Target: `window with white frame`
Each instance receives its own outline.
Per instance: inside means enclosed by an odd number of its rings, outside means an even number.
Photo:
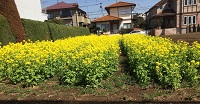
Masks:
[[[184,25],[187,25],[187,16],[184,16]]]
[[[184,0],[184,6],[192,5],[196,5],[196,3],[197,5],[196,0]]]
[[[196,24],[196,16],[192,16],[193,20],[192,18],[192,23],[195,24]]]
[[[195,15],[193,16],[184,16],[184,23],[183,24],[185,25],[196,24],[196,16]]]
[[[188,5],[188,0],[184,0],[184,4],[185,6]]]
[[[124,23],[123,26],[124,29],[128,29],[131,28],[131,23]]]
[[[191,24],[192,19],[191,16],[188,16],[188,24]]]
[[[190,5],[192,5],[192,0],[189,0],[188,3]]]
[[[196,1],[197,0],[193,0],[193,4],[196,5],[197,4]]]

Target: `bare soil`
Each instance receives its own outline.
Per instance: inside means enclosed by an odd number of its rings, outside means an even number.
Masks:
[[[141,87],[133,82],[129,81],[132,79],[126,75],[124,71],[127,66],[127,59],[126,55],[121,55],[119,58],[120,62],[120,66],[119,64],[120,71],[116,72],[115,75],[110,78],[103,80],[102,85],[98,88],[86,88],[78,86],[69,86],[59,85],[57,78],[53,78],[37,86],[25,88],[22,88],[20,84],[18,85],[13,85],[2,83],[0,85],[0,104],[5,104],[9,103],[18,104],[28,104],[26,103],[35,104],[64,104],[86,104],[90,103],[97,104],[105,104],[109,103],[117,104],[121,103],[125,104],[142,103],[200,103],[200,86],[198,85],[194,87],[188,87],[183,85],[183,87],[175,90],[169,89],[163,89],[156,85],[151,85],[146,88]],[[191,43],[194,41],[200,41],[200,33],[187,35],[169,36],[161,36],[164,37],[168,37],[173,39],[174,41],[181,40],[187,41]]]
[[[172,40],[176,42],[176,41],[180,40],[178,41],[185,41],[191,43],[195,41],[196,41],[200,42],[200,32],[197,32],[193,33],[186,34],[172,35],[161,35],[161,37],[167,38],[171,38]]]

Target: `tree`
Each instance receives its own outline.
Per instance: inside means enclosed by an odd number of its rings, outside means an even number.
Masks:
[[[100,35],[99,30],[100,32],[100,27],[96,27],[97,34]]]
[[[150,24],[150,20],[148,19],[143,22],[143,27],[142,27],[144,30],[149,29],[151,29]]]
[[[122,34],[122,37],[126,32],[126,30],[122,27],[120,30],[120,34]]]
[[[142,17],[138,17],[136,21],[135,21],[133,26],[135,27],[133,28],[143,28],[144,18]]]
[[[197,28],[197,32],[200,32],[200,25],[198,24]]]
[[[108,32],[108,30],[109,29],[105,28],[103,30],[104,33]]]
[[[151,20],[150,25],[151,23],[151,28],[160,28],[162,26],[163,22],[163,18],[159,18]]]
[[[21,42],[26,39],[26,36],[23,25],[22,26],[22,22],[19,15],[16,5],[14,0],[0,0],[0,14],[1,14],[6,17],[8,21],[10,24],[12,30],[14,34],[16,41],[17,42]]]

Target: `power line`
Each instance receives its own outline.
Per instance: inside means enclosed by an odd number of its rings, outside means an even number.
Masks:
[[[95,6],[100,4],[91,4],[93,5],[88,5],[80,6],[80,8],[84,7]]]
[[[104,10],[102,5],[102,1],[100,4],[100,8],[102,15],[103,17],[104,15],[103,10]]]

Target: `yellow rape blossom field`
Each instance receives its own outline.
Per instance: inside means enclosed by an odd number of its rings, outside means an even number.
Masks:
[[[71,38],[60,40],[54,42],[50,41],[34,42],[29,41],[22,45],[22,43],[12,44],[5,46],[0,49],[0,55],[1,53],[0,60],[1,64],[0,65],[0,74],[1,80],[9,80],[13,84],[22,83],[26,86],[35,85],[45,80],[55,76],[59,76],[61,83],[66,84],[71,84],[69,85],[80,83],[83,85],[90,85],[94,87],[98,86],[100,81],[104,78],[108,76],[118,69],[117,67],[118,63],[118,58],[120,51],[118,44],[119,36],[107,37],[103,36],[97,37],[99,36],[90,35],[92,36],[86,36]]]
[[[77,85],[86,86],[97,87],[101,85],[102,80],[110,76],[115,72],[119,70],[118,66],[120,61],[118,59],[121,52],[127,54],[129,67],[128,66],[127,70],[131,77],[136,80],[137,83],[145,87],[153,83],[155,83],[165,88],[171,88],[176,89],[180,87],[182,82],[187,82],[188,86],[193,86],[199,83],[199,77],[200,47],[200,43],[194,42],[191,46],[186,42],[181,41],[176,43],[169,39],[137,34],[139,35],[130,35],[98,36],[94,35],[88,36],[82,36],[54,41],[55,42],[49,41],[34,42],[28,41],[24,44],[20,43],[14,44],[12,43],[6,46],[0,48],[0,77],[1,81],[8,80],[12,84],[16,84],[20,83],[26,86],[33,86],[43,82],[48,79],[54,77],[59,77],[60,84],[67,85]]]

